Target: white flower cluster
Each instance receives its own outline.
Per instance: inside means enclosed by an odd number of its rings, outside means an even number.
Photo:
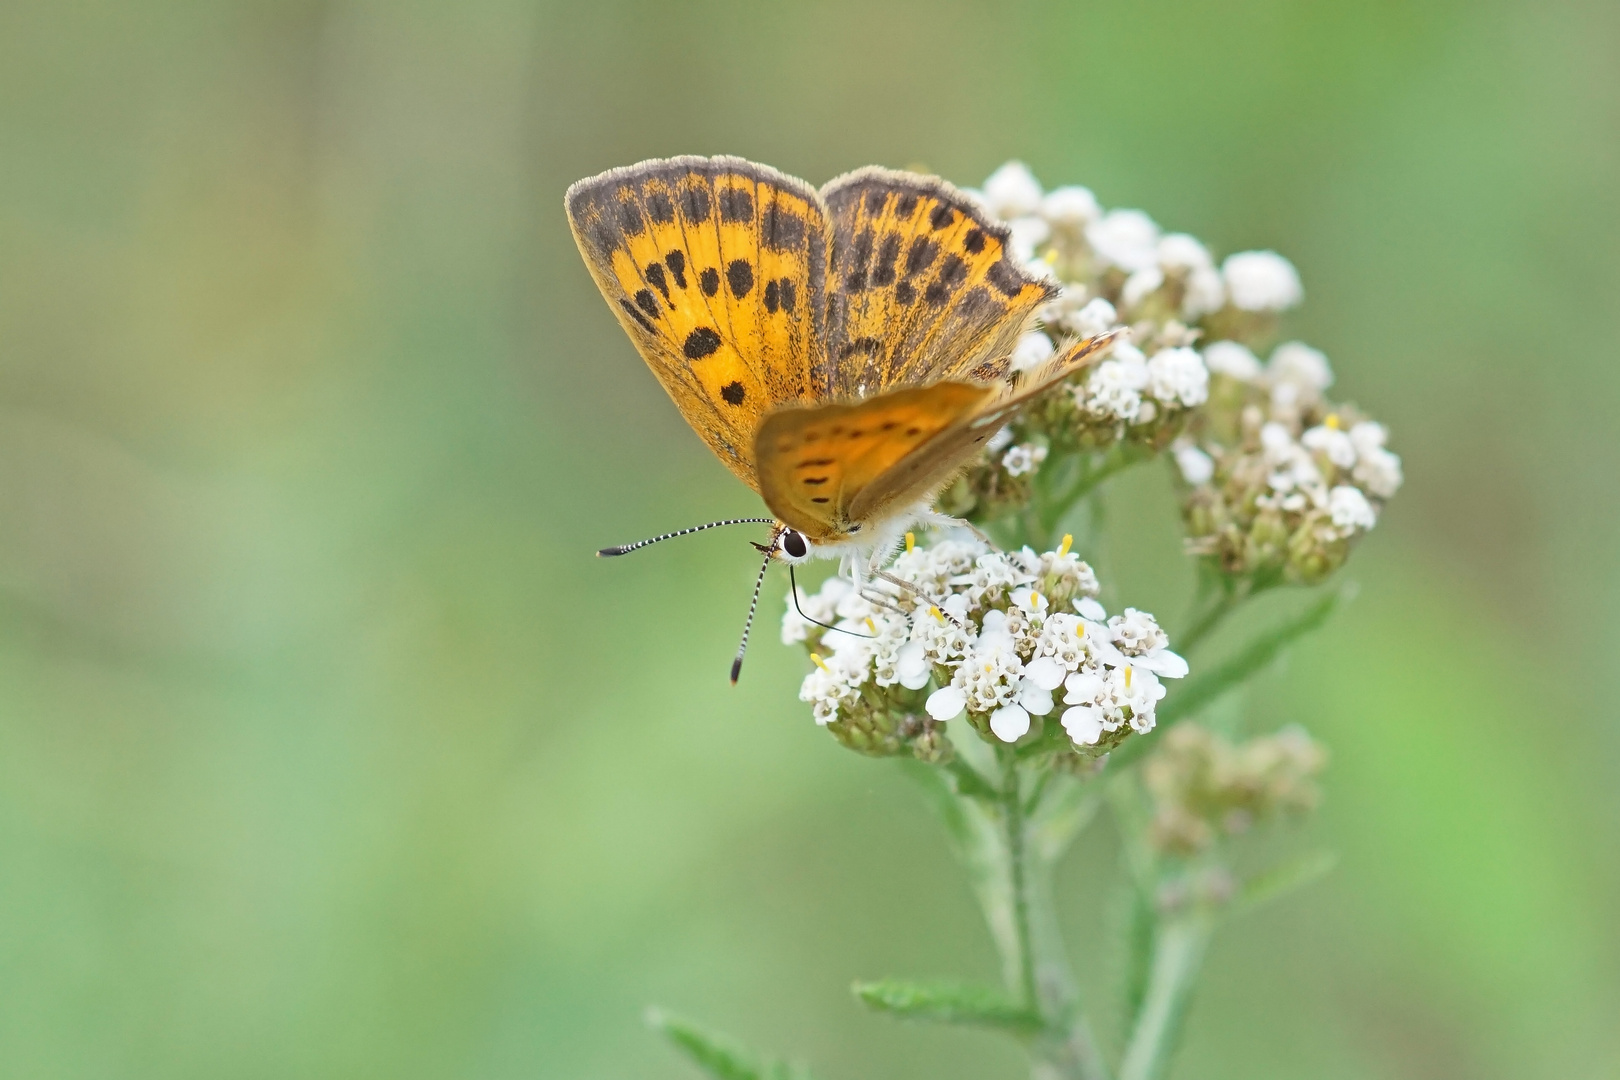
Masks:
[[[1117,299],[1120,310],[1134,319],[1137,310],[1158,294],[1173,293],[1176,303],[1168,314],[1191,323],[1227,307],[1250,313],[1277,313],[1298,305],[1304,297],[1298,273],[1289,261],[1271,250],[1233,253],[1219,267],[1203,243],[1186,233],[1167,233],[1145,212],[1135,209],[1104,210],[1090,189],[1073,185],[1046,192],[1025,164],[1012,160],[996,170],[974,194],[989,213],[1005,221],[1011,231],[1013,255],[1035,271],[1063,282],[1063,296],[1053,304],[1046,321],[1083,335],[1086,305],[1106,291]]]
[[[1014,160],[997,169],[975,195],[990,213],[1008,223],[1012,253],[1029,271],[1057,282],[1061,294],[1038,313],[1042,327],[1025,335],[1012,356],[1012,370],[1028,370],[1052,354],[1055,338],[1090,337],[1127,323],[1133,331],[1071,388],[1075,405],[1086,422],[1144,428],[1168,413],[1198,407],[1208,398],[1208,376],[1203,357],[1191,346],[1199,335],[1187,326],[1232,304],[1246,310],[1276,312],[1299,302],[1298,276],[1288,262],[1270,252],[1242,252],[1218,268],[1208,250],[1192,235],[1165,232],[1142,210],[1104,210],[1089,189],[1072,185],[1045,192],[1026,166]]]
[[[1029,732],[1034,718],[1053,714],[1062,700],[1061,724],[1076,746],[1090,747],[1154,729],[1156,704],[1166,693],[1160,679],[1185,676],[1188,668],[1151,615],[1130,608],[1110,619],[1097,601],[1098,583],[1089,566],[1072,553],[1067,539],[1057,551],[1038,554],[1029,548],[1003,554],[976,540],[946,540],[900,554],[890,572],[910,587],[877,597],[857,595],[847,579],[832,577],[814,594],[790,598],[782,629],[783,641],[808,643],[815,666],[802,683],[800,695],[821,725],[872,723],[872,711],[923,711],[936,724],[965,715],[977,731],[1002,742],[1013,743]]]
[[[1203,404],[1207,400],[1209,379],[1204,360],[1196,350],[1188,347],[1163,348],[1149,357],[1134,345],[1123,342],[1114,346],[1108,359],[1102,361],[1086,379],[1072,389],[1077,407],[1090,417],[1132,424],[1150,423],[1159,417],[1161,408],[1188,408]]]
[[[1264,365],[1248,347],[1233,341],[1215,341],[1204,349],[1205,364],[1217,381],[1214,405],[1202,416],[1195,435],[1185,436],[1175,447],[1175,459],[1183,479],[1194,491],[1189,507],[1195,549],[1210,555],[1223,546],[1226,563],[1239,559],[1264,562],[1266,548],[1313,579],[1342,560],[1342,552],[1325,558],[1325,547],[1351,539],[1375,527],[1382,504],[1396,494],[1403,481],[1401,458],[1387,449],[1386,427],[1325,399],[1334,375],[1325,354],[1298,341],[1279,344]]]

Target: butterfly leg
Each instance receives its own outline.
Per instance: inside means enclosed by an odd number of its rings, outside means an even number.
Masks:
[[[995,544],[991,538],[970,521],[929,510],[920,515],[918,520],[921,524],[937,529],[964,528],[969,530],[977,539],[995,549]]]

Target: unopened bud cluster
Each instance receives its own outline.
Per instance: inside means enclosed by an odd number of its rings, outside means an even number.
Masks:
[[[1148,838],[1157,849],[1174,855],[1193,856],[1209,849],[1222,837],[1236,834],[1285,814],[1301,815],[1315,808],[1320,797],[1315,780],[1326,764],[1326,751],[1300,728],[1292,727],[1234,744],[1196,724],[1183,722],[1167,732],[1144,764],[1143,778],[1155,805]]]
[[[1188,669],[1152,616],[1130,608],[1111,618],[1097,601],[1098,583],[1090,567],[1072,552],[1067,538],[1056,551],[994,551],[977,539],[946,539],[926,547],[909,545],[888,570],[907,587],[879,580],[858,593],[847,578],[830,577],[815,594],[790,597],[781,630],[784,643],[803,642],[815,665],[802,684],[800,698],[811,705],[815,719],[848,747],[872,754],[909,754],[938,761],[950,753],[940,725],[962,716],[987,741],[1014,744],[1051,716],[1060,722],[1075,750],[1091,757],[1108,751],[1132,734],[1153,730],[1157,704],[1166,692],[1160,679],[1183,677]]]

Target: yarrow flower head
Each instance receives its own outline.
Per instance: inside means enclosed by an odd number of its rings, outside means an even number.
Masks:
[[[784,641],[807,645],[814,665],[799,690],[815,719],[849,747],[873,754],[910,753],[932,761],[950,753],[941,726],[960,717],[986,741],[1017,743],[1049,717],[1068,735],[1069,755],[1099,756],[1131,736],[1154,730],[1156,706],[1166,693],[1162,680],[1181,678],[1188,670],[1153,617],[1132,607],[1110,619],[1097,600],[1098,579],[1065,541],[1057,550],[999,552],[977,539],[945,539],[929,547],[915,546],[897,558],[889,573],[899,582],[858,594],[844,577],[829,578],[817,592],[790,599],[781,630]]]
[[[1342,565],[1352,543],[1375,526],[1385,503],[1396,494],[1403,480],[1401,459],[1386,448],[1387,430],[1349,405],[1334,404],[1326,396],[1334,377],[1326,355],[1298,341],[1278,344],[1264,366],[1245,345],[1221,340],[1203,350],[1212,381],[1211,397],[1173,449],[1186,493],[1184,507],[1191,553],[1209,558],[1223,573],[1262,580],[1280,578],[1308,583],[1320,580]]]
[[[1148,838],[1160,851],[1187,857],[1207,850],[1224,837],[1236,835],[1284,815],[1300,816],[1314,809],[1321,798],[1315,780],[1328,762],[1325,749],[1296,726],[1234,744],[1198,725],[1184,722],[1167,733],[1145,763],[1143,777],[1155,807]]]

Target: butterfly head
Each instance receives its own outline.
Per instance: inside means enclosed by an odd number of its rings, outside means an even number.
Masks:
[[[804,533],[781,522],[775,522],[767,545],[754,545],[773,559],[792,565],[800,565],[809,561],[816,552],[816,546]]]

